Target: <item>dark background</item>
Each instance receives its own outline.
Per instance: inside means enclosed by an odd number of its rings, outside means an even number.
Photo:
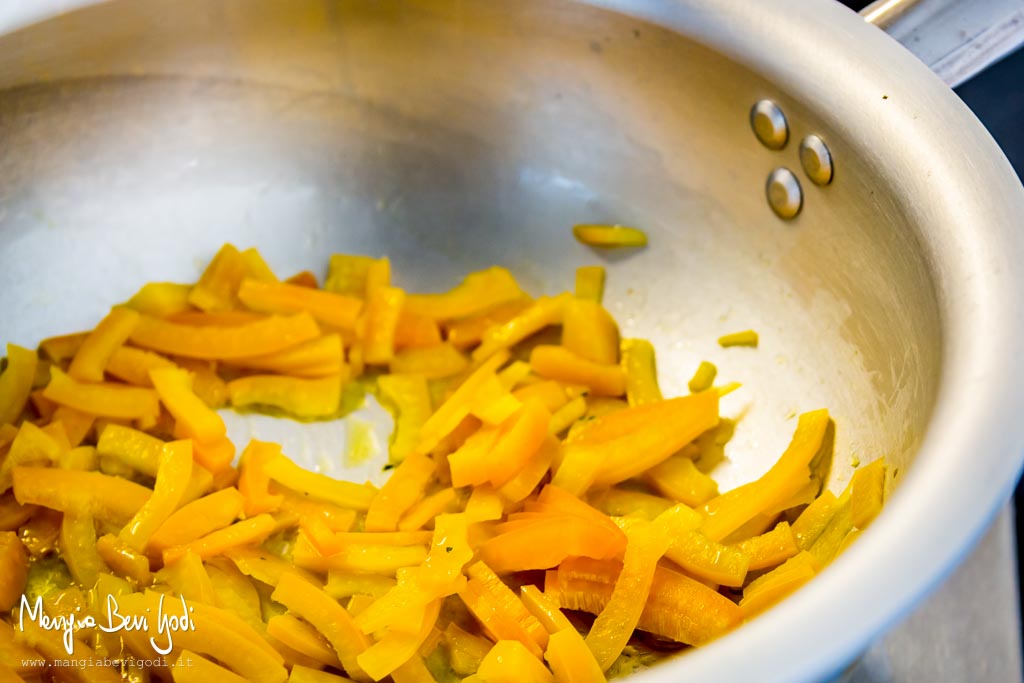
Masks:
[[[984,124],[1001,147],[1020,178],[1024,181],[1024,49],[1019,49],[968,82],[958,87],[955,91]],[[1019,578],[1024,562],[1021,539],[1024,534],[1024,484],[1018,483],[1015,498],[1018,558],[1017,567]],[[840,0],[845,5],[858,11],[869,3],[856,0]],[[1021,229],[1024,230],[1024,216],[1021,216]]]

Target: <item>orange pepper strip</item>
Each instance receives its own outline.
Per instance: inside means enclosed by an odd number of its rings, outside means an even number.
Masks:
[[[0,532],[0,610],[8,611],[17,605],[26,585],[29,569],[29,557],[24,545],[16,532],[10,531]]]
[[[194,541],[179,545],[169,547],[163,551],[164,564],[170,564],[188,552],[193,552],[203,560],[218,555],[231,548],[261,542],[274,530],[275,524],[273,518],[266,514],[261,514],[210,533]]]
[[[421,453],[427,453],[434,449],[444,438],[454,431],[473,408],[477,394],[498,369],[508,360],[510,354],[506,351],[496,353],[484,362],[460,384],[453,394],[425,421],[420,432],[420,439],[415,451]]]
[[[0,376],[0,424],[14,423],[21,414],[28,400],[36,374],[37,362],[37,352],[12,344],[7,344],[7,367]]]
[[[548,426],[551,416],[541,401],[531,400],[525,403],[521,412],[501,434],[488,456],[490,463],[489,482],[496,487],[500,487],[509,482],[526,467],[548,435]]]
[[[525,296],[513,277],[506,269],[497,266],[468,274],[460,284],[445,294],[415,294],[407,296],[406,309],[410,312],[437,320],[451,320],[475,315],[504,302],[519,299]]]
[[[314,628],[307,623],[290,614],[283,614],[271,618],[267,623],[267,633],[287,646],[312,659],[320,665],[337,668],[342,667],[337,655],[327,640]]]
[[[502,349],[507,349],[549,326],[562,323],[565,307],[572,298],[570,294],[564,293],[553,297],[540,297],[528,308],[502,325],[489,328],[484,334],[478,347],[472,352],[471,356],[474,362],[481,362]]]
[[[158,354],[148,351],[131,347],[121,346],[114,351],[107,362],[106,372],[116,378],[133,385],[144,387],[153,387],[149,375],[150,370],[164,368],[173,368],[177,367],[172,361]]]
[[[739,625],[743,619],[743,613],[735,603],[715,590],[685,575],[659,565],[655,570],[653,582],[637,626],[642,630],[683,643],[696,645],[706,642]],[[621,572],[622,563],[615,560],[594,560],[587,558],[571,558],[560,566],[557,572],[548,572],[545,586],[555,592],[562,608],[580,610],[596,614],[601,612],[609,602],[617,578]]]
[[[157,317],[163,317],[191,309],[187,299],[192,289],[192,285],[163,282],[151,282],[142,286],[139,291],[126,302],[125,306],[140,313]]]
[[[626,374],[619,365],[598,363],[578,355],[564,347],[549,345],[537,345],[531,353],[530,360],[531,367],[535,373],[541,376],[572,384],[581,384],[587,386],[598,396],[622,396],[626,390]]]
[[[159,404],[156,392],[150,389],[108,383],[88,384],[80,383],[69,377],[56,367],[51,367],[51,381],[43,392],[45,397],[55,402],[89,414],[105,417],[127,419],[150,418],[159,414]]]
[[[113,534],[107,534],[97,539],[96,550],[103,561],[115,574],[135,581],[142,585],[148,585],[153,581],[148,558],[144,555],[130,547]]]
[[[176,368],[163,368],[150,371],[150,378],[165,407],[178,422],[183,432],[200,442],[211,443],[226,437],[226,427],[221,417],[207,406],[192,390],[193,378],[187,371]]]
[[[721,540],[749,520],[787,498],[804,485],[809,474],[808,465],[820,448],[829,422],[829,416],[827,410],[817,410],[801,415],[792,441],[775,465],[757,481],[714,498],[707,505],[707,520],[701,530],[711,540]],[[700,396],[715,392],[704,392],[693,396]]]
[[[251,311],[239,310],[228,310],[212,312],[188,310],[169,315],[164,318],[169,322],[197,327],[214,326],[235,326],[252,323],[267,319],[268,315]]]
[[[465,371],[469,366],[469,359],[451,345],[446,343],[440,343],[431,347],[407,349],[398,352],[389,360],[389,368],[391,373],[419,374],[428,379],[438,379],[453,376]]]
[[[372,486],[356,484],[348,481],[336,480],[324,475],[306,470],[298,466],[283,454],[266,462],[264,469],[269,477],[283,486],[306,495],[310,498],[357,510],[368,510],[378,493]]]
[[[543,441],[531,459],[519,472],[516,476],[500,487],[499,492],[503,498],[512,503],[517,503],[528,497],[535,490],[549,470],[561,446],[557,439],[548,435]]]
[[[39,416],[41,421],[46,422],[52,422],[53,415],[59,405],[43,396],[43,389],[35,389],[30,392],[29,397],[29,401]]]
[[[372,265],[378,260],[371,257],[362,255],[332,254],[329,259],[328,274],[324,284],[324,289],[330,292],[361,298],[366,295],[368,275]]]
[[[16,674],[26,678],[30,681],[42,678],[46,669],[46,663],[39,653],[21,641],[24,637],[17,633],[14,626],[6,621],[0,621],[0,664],[14,670]],[[24,678],[9,678],[10,683],[20,683]],[[486,646],[490,647],[489,640]]]
[[[41,467],[14,467],[13,472],[13,489],[16,500],[22,504],[38,505],[60,511],[91,515],[103,521],[122,527],[146,501],[152,492],[145,487],[122,478],[105,475],[98,472],[83,472]]]
[[[250,441],[240,457],[240,474],[238,482],[238,490],[245,499],[244,510],[247,516],[277,510],[283,501],[284,495],[272,495],[269,490],[270,478],[265,471],[265,464],[281,454],[281,447],[277,444],[254,440]]]
[[[562,384],[553,380],[545,380],[524,386],[513,391],[512,395],[522,402],[526,401],[531,398],[539,399],[552,414],[570,401]]]
[[[391,362],[395,351],[395,333],[406,296],[403,290],[387,286],[371,287],[367,293],[367,300],[361,332],[364,363],[372,365],[384,365]]]
[[[799,553],[800,549],[790,526],[787,522],[782,521],[773,529],[766,533],[740,542],[732,546],[749,556],[749,570],[758,570],[776,566]]]
[[[515,621],[529,637],[530,643],[523,642],[532,651],[536,652],[530,645],[538,646],[542,650],[548,643],[548,633],[542,625],[529,611],[518,597],[485,562],[479,561],[468,567],[467,572],[471,582],[478,581],[485,592],[493,598],[504,614]]]
[[[695,507],[706,503],[718,494],[717,483],[709,476],[698,470],[692,460],[684,455],[677,454],[644,472],[643,480],[663,496]]]
[[[554,675],[555,683],[602,683],[606,681],[604,673],[584,640],[574,628],[568,628],[552,634],[545,654],[545,658]]]
[[[535,653],[518,640],[499,640],[483,659],[476,674],[466,679],[468,683],[543,683],[554,683],[554,678],[550,671],[535,657]]]
[[[452,321],[446,324],[447,340],[458,349],[467,349],[479,343],[488,329],[497,326],[503,325],[521,313],[532,304],[532,299],[524,297],[499,304],[487,310],[472,316]]]
[[[50,425],[42,430],[34,424],[26,421],[22,423],[15,436],[6,455],[0,463],[0,491],[5,491],[12,486],[12,472],[15,467],[39,464],[59,463],[62,455],[69,450],[69,445],[62,442],[58,435],[54,435]]]
[[[433,521],[435,517],[443,513],[448,512],[454,507],[457,499],[457,493],[454,488],[448,487],[427,496],[410,508],[402,517],[398,525],[399,531],[412,531],[421,529]]]
[[[576,269],[575,286],[575,294],[577,298],[595,301],[599,303],[602,301],[604,292],[606,275],[604,267],[600,266],[583,266]]]
[[[344,349],[341,336],[337,334],[329,334],[272,354],[232,360],[230,364],[252,369],[273,371],[283,374],[304,377],[312,377],[324,374],[340,374],[343,369]]]
[[[468,519],[477,522],[498,520],[503,516],[505,502],[501,495],[488,484],[474,487],[465,507],[465,514]]]
[[[601,304],[596,301],[574,298],[566,305],[562,330],[561,345],[576,355],[592,362],[603,364],[617,364],[619,360],[619,331],[615,320]]]
[[[305,270],[293,275],[285,279],[285,283],[306,287],[313,289],[318,289],[319,285],[316,277],[311,271]]]
[[[384,636],[357,657],[358,664],[373,680],[380,680],[392,673],[415,656],[432,631],[439,615],[442,601],[438,599],[433,601],[426,606],[417,631],[407,632],[400,628],[394,628],[386,632]]]
[[[246,679],[217,664],[203,657],[188,650],[182,650],[171,669],[171,675],[174,683],[211,683],[215,682],[232,683],[245,683]]]
[[[432,347],[442,342],[441,332],[437,323],[431,318],[403,309],[395,329],[394,345],[396,350]]]
[[[505,639],[513,639],[522,643],[536,657],[542,657],[542,650],[523,625],[507,612],[502,604],[488,592],[482,581],[475,579],[470,579],[464,588],[459,591],[458,595],[480,624],[486,634],[495,642]]]
[[[390,478],[370,504],[364,525],[367,531],[392,531],[397,528],[400,519],[423,495],[426,488],[433,478],[437,466],[429,456],[413,453],[395,469]]]
[[[272,316],[252,323],[239,325],[198,327],[174,323],[147,316],[142,317],[129,339],[138,346],[178,356],[210,360],[228,360],[274,353],[319,336],[320,331],[312,316],[304,312],[290,316]]]
[[[626,547],[626,540],[621,531],[612,532],[606,527],[593,524],[580,517],[547,515],[543,518],[521,526],[515,523],[508,526],[500,523],[495,531],[499,534],[484,543],[479,549],[480,557],[499,574],[508,574],[519,571],[554,568],[570,556],[584,556],[599,559],[608,559],[620,556]]]
[[[239,290],[239,298],[249,309],[264,313],[283,314],[306,312],[323,324],[351,332],[355,330],[357,319],[363,307],[363,302],[353,297],[289,284],[260,282],[248,279],[243,281]]]
[[[851,493],[850,497],[852,522],[857,529],[865,529],[880,511],[883,503],[886,468],[884,460],[880,458],[857,470],[852,477],[850,485]]]
[[[359,665],[357,658],[371,645],[368,637],[359,629],[348,611],[322,590],[307,582],[296,574],[286,574],[281,577],[272,596],[273,600],[286,606],[290,611],[313,625],[327,640],[335,650],[346,672],[355,679],[365,681],[370,679]]]
[[[96,327],[83,342],[73,359],[68,369],[68,375],[76,380],[84,382],[101,382],[104,378],[104,370],[112,354],[124,343],[140,320],[140,314],[128,308],[114,308]]]
[[[237,379],[228,383],[228,390],[232,406],[243,407],[256,404],[274,406],[299,417],[308,418],[321,418],[337,413],[341,399],[342,386],[347,377],[341,374],[309,379],[274,375],[253,375]]]
[[[139,551],[145,550],[153,534],[177,509],[190,477],[193,464],[191,441],[173,441],[164,445],[152,495],[120,532],[119,538],[129,546]]]
[[[239,308],[239,288],[244,279],[249,278],[270,282],[277,282],[276,278],[257,251],[251,249],[241,252],[231,244],[224,244],[211,261],[197,283],[189,293],[188,303],[204,311],[223,311]]]

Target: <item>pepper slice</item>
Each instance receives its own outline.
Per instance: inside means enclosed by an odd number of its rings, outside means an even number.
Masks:
[[[239,325],[198,327],[170,322],[143,315],[129,338],[131,342],[141,347],[179,356],[209,360],[230,360],[278,352],[318,336],[320,331],[313,317],[307,311],[290,316],[271,316],[255,322]]]

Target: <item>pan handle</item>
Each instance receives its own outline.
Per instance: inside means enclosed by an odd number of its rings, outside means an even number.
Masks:
[[[1024,0],[876,0],[860,12],[865,20],[884,30],[915,54],[950,86],[954,87],[968,80],[1024,43]]]

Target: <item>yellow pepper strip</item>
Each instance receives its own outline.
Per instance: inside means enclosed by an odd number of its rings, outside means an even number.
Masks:
[[[392,531],[396,529],[401,518],[415,503],[421,499],[436,470],[436,464],[429,456],[413,453],[406,458],[392,473],[391,477],[373,498],[368,508],[365,523],[365,531]]]
[[[188,650],[183,650],[173,664],[171,670],[172,679],[174,683],[245,683],[245,679],[226,668],[214,663],[207,659]]]
[[[51,510],[40,510],[24,525],[19,530],[19,535],[26,548],[33,559],[38,559],[56,550],[59,540],[61,517],[59,512]]]
[[[393,355],[389,362],[390,372],[395,373],[419,374],[428,379],[438,379],[460,374],[469,367],[469,359],[449,343],[441,343],[430,347],[406,349]]]
[[[87,413],[65,406],[58,406],[54,413],[53,422],[61,424],[65,431],[70,447],[78,447],[92,429],[96,417]]]
[[[94,472],[80,472],[41,467],[15,467],[13,471],[13,488],[15,497],[19,503],[37,505],[67,513],[89,514],[100,520],[122,527],[146,501],[152,492],[145,487],[127,480]]]
[[[602,670],[608,670],[621,653],[637,625],[651,589],[657,564],[672,542],[671,537],[654,523],[636,519],[624,529],[627,539],[622,569],[615,582],[611,597],[598,616],[586,638],[586,644],[593,653]]]
[[[548,427],[551,416],[540,400],[529,400],[523,406],[521,412],[504,426],[488,456],[490,462],[488,479],[495,488],[500,487],[509,482],[526,467],[548,435]]]
[[[664,461],[700,434],[718,424],[718,397],[713,391],[696,394],[620,411],[595,420],[577,439],[566,443],[563,448],[564,458],[552,482],[576,495],[582,495],[592,484],[612,485],[638,475]]]
[[[54,366],[51,370],[51,379],[44,391],[44,396],[55,402],[92,415],[114,418],[131,419],[153,417],[159,413],[159,405],[157,393],[150,389],[107,383],[86,384],[77,382]]]
[[[554,437],[549,435],[542,442],[536,452],[525,466],[517,474],[497,491],[502,498],[512,503],[517,503],[528,497],[536,488],[547,474],[561,447],[559,442]]]
[[[395,352],[395,333],[405,300],[405,292],[399,288],[381,286],[368,290],[367,301],[361,327],[361,337],[364,362],[369,365],[386,365],[391,362]]]
[[[247,308],[263,313],[278,314],[309,313],[318,321],[331,327],[351,332],[355,330],[357,319],[363,308],[363,302],[354,297],[282,283],[267,283],[248,279],[243,281],[239,290],[239,298]]]
[[[234,484],[234,474],[230,473],[232,469],[230,466],[235,454],[234,444],[226,437],[207,442],[193,440],[193,456],[197,464],[215,475],[221,475],[224,471],[229,471],[230,481],[226,485]],[[188,438],[188,434],[175,430],[175,438]]]
[[[324,289],[330,292],[361,298],[366,295],[367,276],[370,266],[377,260],[369,256],[340,254],[332,254],[329,259],[328,274],[324,284]]]
[[[321,671],[309,667],[298,665],[292,667],[288,683],[350,683],[351,679],[341,676]]]
[[[238,490],[245,499],[244,510],[247,516],[278,510],[283,500],[284,496],[271,494],[269,490],[270,478],[265,469],[266,463],[281,454],[281,447],[277,444],[254,440],[250,441],[240,458],[240,473],[238,483]]]
[[[529,642],[522,643],[532,652],[536,652],[535,646],[539,646],[541,650],[546,647],[548,640],[548,633],[538,619],[532,615],[520,599],[485,562],[479,561],[468,567],[467,572],[471,582],[478,582],[479,586],[487,593],[505,616],[512,619],[529,638]]]
[[[166,321],[184,325],[200,327],[215,326],[235,326],[248,324],[267,319],[268,315],[251,311],[239,310],[228,310],[212,312],[189,310],[165,316]]]
[[[15,423],[22,412],[31,392],[37,368],[37,352],[12,344],[7,344],[7,366],[0,376],[0,423]]]
[[[578,299],[594,301],[598,303],[602,303],[606,277],[606,272],[603,266],[583,266],[576,269],[575,280],[575,294]]]
[[[572,299],[571,294],[563,293],[554,297],[541,297],[515,317],[500,326],[495,326],[486,330],[481,339],[481,344],[472,352],[471,357],[474,362],[482,362],[500,350],[509,348],[549,326],[562,323],[565,308]]]
[[[672,507],[674,503],[664,498],[646,493],[626,489],[610,488],[588,498],[589,504],[609,516],[638,516],[642,518],[652,520],[659,514]]]
[[[393,672],[412,658],[417,655],[420,647],[430,634],[440,613],[441,600],[434,600],[426,606],[418,630],[407,632],[399,628],[388,630],[384,636],[357,657],[360,667],[372,678],[379,681]]]
[[[341,374],[311,379],[273,375],[253,375],[237,379],[227,383],[231,404],[236,407],[243,407],[251,405],[267,405],[279,408],[298,417],[307,418],[321,418],[329,416],[337,412],[340,404],[342,385],[345,378]]]
[[[120,532],[119,539],[137,551],[145,550],[153,534],[177,509],[191,475],[193,463],[191,441],[172,441],[164,445],[152,495]]]
[[[24,546],[15,531],[0,532],[0,611],[6,612],[10,610],[17,604],[25,588],[29,567],[29,558]]]
[[[96,549],[97,539],[94,520],[89,514],[65,513],[61,519],[60,546],[61,556],[76,582],[84,586],[93,586],[99,573],[108,571]]]
[[[552,671],[556,683],[603,683],[606,679],[600,666],[584,640],[574,628],[567,628],[551,635],[545,655],[545,659]]]
[[[465,514],[468,519],[475,522],[493,521],[501,518],[504,514],[505,500],[493,487],[488,484],[474,487],[465,507]]]
[[[243,280],[248,277],[266,277],[266,272],[270,270],[259,266],[253,269],[253,261],[245,257],[237,248],[230,244],[224,244],[208,265],[197,284],[193,287],[188,297],[188,303],[204,311],[221,311],[239,308],[238,291]],[[272,275],[268,278],[272,281],[276,279]]]
[[[88,336],[90,332],[81,332],[47,338],[41,341],[39,345],[39,350],[45,358],[54,364],[63,366],[70,361]]]
[[[484,270],[468,274],[458,286],[443,294],[412,294],[407,297],[406,308],[410,312],[441,321],[464,318],[481,313],[499,304],[523,298],[525,295],[507,269],[495,266]]]
[[[629,406],[632,407],[644,405],[662,400],[662,396],[657,379],[655,352],[653,346],[648,340],[640,339],[624,339],[621,343],[621,363],[626,375],[626,395]]]
[[[191,551],[196,553],[200,558],[204,559],[221,554],[228,549],[249,544],[262,542],[274,529],[274,520],[270,515],[262,514],[209,533],[194,541],[179,545],[169,547],[163,551],[164,564],[170,564],[187,552]]]
[[[270,354],[232,360],[230,364],[250,369],[263,370],[300,377],[312,377],[324,374],[340,374],[343,370],[344,349],[341,336],[337,334],[329,334],[304,342],[290,348]]]
[[[336,653],[329,643],[314,627],[290,614],[284,614],[271,618],[267,623],[267,633],[291,648],[308,657],[323,666],[338,668],[342,666]]]
[[[316,628],[329,642],[337,654],[346,672],[355,679],[364,681],[370,679],[359,665],[357,659],[370,645],[370,641],[357,626],[350,614],[325,592],[294,574],[286,574],[281,577],[272,596],[273,600],[286,606],[290,612],[304,619]]]
[[[96,550],[103,561],[114,573],[123,577],[134,580],[141,585],[147,585],[151,583],[152,577],[150,570],[149,561],[146,556],[136,551],[112,534],[107,534],[97,539]]]
[[[719,345],[725,348],[736,346],[741,346],[758,347],[758,333],[753,330],[746,330],[744,331],[727,334],[719,337],[718,341]]]
[[[705,535],[712,540],[721,540],[752,518],[785,500],[804,485],[809,475],[808,465],[821,447],[830,418],[826,409],[801,414],[792,441],[775,465],[764,476],[752,483],[738,488],[712,499],[707,506],[708,519],[702,529]],[[712,392],[691,395],[697,397],[714,394]]]
[[[558,604],[550,596],[543,593],[534,585],[523,585],[520,590],[521,599],[526,607],[540,622],[551,636],[565,629],[576,631],[566,616],[562,613]]]
[[[451,621],[446,627],[443,635],[449,654],[449,664],[454,672],[461,677],[469,676],[477,671],[481,662],[493,645],[490,641],[468,632],[458,626],[457,622]]]
[[[688,383],[688,387],[691,393],[695,393],[707,390],[713,385],[717,372],[716,366],[707,361],[702,361]]]
[[[696,645],[709,641],[739,625],[743,619],[743,612],[729,599],[708,586],[685,575],[662,566],[657,566],[648,598],[637,626],[642,630],[683,643]],[[612,595],[613,586],[621,572],[622,563],[614,560],[599,561],[586,558],[570,558],[546,579],[546,594],[549,586],[557,595],[562,608],[580,610],[595,614],[604,610]]]
[[[242,573],[262,583],[275,587],[283,574],[292,572],[296,573],[309,582],[319,587],[323,583],[312,574],[297,568],[291,563],[260,549],[239,547],[228,550],[225,554],[236,566]]]
[[[457,493],[454,488],[448,487],[427,496],[410,508],[402,517],[398,525],[399,531],[412,531],[424,528],[428,524],[438,515],[453,510],[457,500]]]
[[[74,637],[71,655],[66,651],[63,639],[63,634],[57,631],[45,630],[30,619],[24,619],[24,630],[20,631],[18,641],[36,651],[49,662],[60,662],[61,668],[75,672],[75,680],[80,683],[121,683],[123,679],[118,671],[111,667],[99,666],[95,663],[102,660],[95,651],[80,639]]]
[[[152,387],[153,383],[150,379],[150,371],[162,368],[175,368],[174,362],[157,353],[129,346],[121,346],[112,353],[110,360],[106,361],[106,372],[124,382],[144,387]]]
[[[37,677],[41,678],[46,670],[46,665],[40,654],[22,642],[20,636],[16,639],[17,633],[14,626],[6,621],[0,619],[0,665],[12,670],[18,675],[26,678],[31,681]],[[23,680],[22,678],[8,678],[13,683]],[[486,647],[490,647],[489,640]]]
[[[163,282],[151,282],[144,285],[125,303],[126,307],[143,314],[161,318],[173,314],[189,310],[191,306],[188,302],[188,296],[192,289],[192,285]]]
[[[429,317],[412,313],[403,308],[395,329],[394,345],[396,350],[415,348],[424,348],[436,345],[442,342],[441,330],[437,322]]]
[[[173,591],[189,600],[217,606],[217,595],[209,574],[202,560],[194,553],[188,552],[173,563],[156,572],[153,583],[166,583]]]
[[[391,409],[396,424],[390,442],[390,461],[398,463],[404,461],[415,448],[420,430],[433,411],[428,386],[425,378],[420,375],[387,374],[378,377],[377,384],[385,405]]]
[[[494,375],[497,369],[509,359],[508,351],[495,353],[470,374],[424,423],[421,429],[419,441],[415,451],[421,453],[427,453],[434,449],[443,439],[453,432],[468,415],[474,406],[476,397],[479,392]]]
[[[392,576],[400,569],[420,564],[426,558],[427,550],[423,545],[398,546],[361,544],[348,544],[329,555],[322,554],[304,531],[300,530],[293,552],[294,561],[297,566],[321,573],[333,569],[351,572]]]
[[[41,429],[34,424],[26,421],[22,423],[13,440],[6,456],[0,464],[0,491],[5,491],[12,486],[12,472],[15,467],[40,464],[56,464],[69,449],[69,444],[65,443],[51,434],[52,426]]]
[[[447,341],[459,349],[467,349],[479,344],[488,329],[503,325],[531,306],[532,300],[524,296],[523,297],[498,304],[486,310],[471,316],[446,323]]]
[[[782,520],[774,529],[766,533],[743,541],[732,546],[749,556],[749,570],[753,571],[776,566],[799,553],[800,549],[789,523]]]
[[[645,472],[643,476],[644,480],[661,495],[694,507],[702,505],[718,495],[717,483],[709,476],[698,469],[690,458],[680,454],[676,454]]]
[[[834,494],[829,491],[825,491],[802,512],[792,526],[793,535],[800,550],[808,550],[826,528],[838,509],[838,502]]]
[[[536,658],[532,652],[517,640],[499,640],[483,659],[476,674],[466,679],[467,683],[554,683],[554,678],[550,671]]]
[[[150,371],[150,378],[163,404],[179,424],[184,433],[200,442],[210,443],[226,437],[226,427],[221,417],[198,398],[192,390],[193,378],[187,371],[176,368],[163,368]]]
[[[409,660],[404,664],[393,672],[391,677],[394,683],[436,683],[433,675],[426,666],[422,656],[416,655]]]
[[[453,486],[459,487],[484,484],[488,479],[488,468],[489,460],[488,456],[501,433],[499,427],[483,426],[465,440],[461,446],[448,456],[448,460]]]
[[[848,491],[839,500],[836,513],[811,547],[809,551],[822,566],[828,563],[837,555],[838,550],[853,527],[851,505]]]
[[[347,598],[357,594],[364,594],[379,598],[396,586],[396,580],[391,577],[368,574],[358,574],[336,570],[329,570],[327,584],[323,587],[326,593],[339,600]]]
[[[763,611],[813,578],[821,566],[817,560],[809,553],[804,551],[786,561],[784,564],[761,576],[746,587],[739,606],[747,620]]]
[[[636,228],[618,225],[590,224],[578,224],[573,227],[573,234],[578,241],[586,245],[606,248],[629,247],[642,247],[647,245],[647,237],[644,232]]]
[[[558,435],[563,433],[571,427],[574,423],[585,415],[587,410],[587,399],[582,396],[577,396],[553,413],[549,425],[549,433],[553,435]]]
[[[590,300],[573,298],[566,305],[563,319],[561,345],[580,357],[596,363],[613,365],[619,363],[619,331],[616,321],[600,303]]]
[[[851,492],[851,513],[853,525],[859,529],[865,529],[880,511],[883,503],[884,485],[886,470],[884,460],[880,458],[857,470],[852,477],[850,486]]]
[[[140,320],[140,313],[127,308],[114,308],[96,327],[83,342],[73,359],[68,369],[68,375],[73,379],[84,382],[103,382],[105,368],[111,356],[125,342]]]
[[[596,395],[607,396],[620,396],[626,392],[626,373],[619,365],[598,363],[584,358],[561,346],[539,345],[532,350],[530,357],[531,368],[538,375],[572,384],[581,384],[590,388]]]
[[[522,403],[509,393],[497,376],[489,377],[476,396],[476,405],[470,410],[470,415],[479,418],[485,425],[492,426],[500,425],[522,409]]]
[[[59,405],[43,396],[43,389],[35,389],[30,392],[29,397],[29,401],[39,416],[41,422],[52,422],[53,415]]]
[[[366,272],[366,297],[368,298],[373,291],[379,288],[391,285],[391,269],[389,260],[386,256],[373,260],[368,266]]]
[[[561,383],[553,380],[545,380],[526,385],[513,391],[512,395],[521,402],[533,399],[541,401],[548,410],[553,413],[565,405],[570,399]],[[528,364],[525,369],[529,370]]]
[[[458,595],[480,624],[486,634],[495,642],[505,639],[516,640],[523,644],[529,652],[539,659],[542,655],[542,650],[525,626],[516,619],[501,602],[490,593],[481,580],[471,578],[464,588],[459,591]],[[528,616],[543,630],[542,626],[527,612]]]
[[[324,520],[327,527],[333,532],[342,532],[350,530],[355,521],[356,511],[349,508],[318,500],[311,500],[302,494],[285,490],[278,491],[276,487],[272,487],[272,491],[276,494],[280,492],[284,497],[280,509],[281,514],[292,516],[299,521],[311,516],[317,516]]]
[[[214,557],[205,564],[216,598],[216,605],[236,615],[260,633],[264,632],[266,627],[262,617],[260,597],[252,581],[245,575],[229,560],[223,557]]]
[[[284,456],[280,456],[269,461],[262,467],[271,479],[314,500],[329,503],[354,510],[369,510],[371,503],[377,495],[377,489],[368,484],[360,484],[334,479],[328,476],[303,469]]]
[[[712,541],[699,532],[692,530],[682,530],[677,535],[665,555],[695,578],[704,579],[720,585],[738,587],[743,585],[751,560],[745,550]]]
[[[143,315],[129,340],[138,346],[173,355],[210,360],[230,360],[278,352],[319,336],[320,331],[313,317],[307,311],[290,316],[273,316],[247,324],[228,326],[213,326],[199,327],[174,323]]]
[[[97,448],[98,454],[114,456],[132,469],[152,477],[156,476],[164,443],[159,439],[141,431],[117,424],[112,423],[106,425],[100,433]]]

